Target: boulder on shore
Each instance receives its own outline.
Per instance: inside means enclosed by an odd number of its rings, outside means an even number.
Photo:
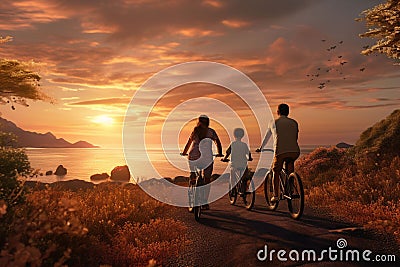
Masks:
[[[173,180],[174,183],[184,183],[184,182],[188,183],[189,179],[188,177],[182,176],[176,176]]]
[[[116,181],[120,181],[129,182],[130,180],[130,174],[129,169],[127,165],[123,165],[125,166],[118,166],[114,168],[111,172],[111,176],[110,179]]]
[[[98,181],[101,180],[105,180],[109,178],[110,177],[107,173],[104,173],[100,174],[95,174],[90,176],[90,180]]]
[[[169,177],[164,177],[165,180],[171,183],[173,183],[173,179]]]
[[[48,172],[47,170],[45,174],[46,176],[53,175],[53,171],[49,170]]]
[[[65,176],[67,173],[67,169],[62,166],[64,165],[59,165],[54,173],[55,175],[60,176]]]

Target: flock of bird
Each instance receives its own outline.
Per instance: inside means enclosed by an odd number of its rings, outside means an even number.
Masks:
[[[325,50],[329,52],[330,58],[326,61],[330,63],[325,64],[329,67],[318,67],[316,73],[312,74],[306,74],[310,82],[315,81],[319,83],[317,87],[321,89],[325,88],[332,80],[324,77],[330,73],[336,73],[344,80],[348,79],[347,78],[344,72],[345,68],[344,68],[349,62],[344,59],[342,54],[335,53],[341,44],[345,43],[343,41],[339,41],[339,42],[330,46]],[[363,67],[358,70],[363,73],[367,68]],[[327,41],[324,39],[320,41],[324,43]],[[366,49],[370,46],[365,46],[362,48]]]

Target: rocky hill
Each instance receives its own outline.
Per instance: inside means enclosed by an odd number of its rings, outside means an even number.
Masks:
[[[71,143],[62,138],[58,138],[50,132],[45,133],[45,134],[27,131],[20,128],[14,123],[5,119],[0,117],[0,131],[12,133],[16,135],[18,139],[18,146],[21,147],[47,148],[93,148],[97,147],[85,141],[79,141],[75,143]]]
[[[381,121],[375,124],[363,132],[353,148],[357,154],[361,154],[372,153],[378,155],[382,155],[390,157],[400,156],[400,110],[394,110],[391,114]]]

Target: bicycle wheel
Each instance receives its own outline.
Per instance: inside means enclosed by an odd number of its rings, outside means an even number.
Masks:
[[[274,194],[273,187],[273,175],[272,171],[269,171],[266,176],[265,180],[264,181],[264,194],[268,210],[274,211],[277,209],[278,205],[279,202],[271,203],[271,198],[272,198]]]
[[[198,221],[200,220],[201,212],[201,207],[199,206],[195,206],[193,209],[195,220]]]
[[[189,182],[188,193],[188,203],[189,205],[188,210],[190,213],[193,212],[194,202],[194,185],[191,185]]]
[[[246,186],[246,190],[243,196],[243,201],[245,206],[247,210],[251,210],[254,206],[255,200],[255,190],[254,181],[251,179],[247,179],[245,186]]]
[[[199,190],[199,187],[203,185],[203,180],[201,176],[197,179],[196,185],[194,187],[194,205],[193,209],[195,220],[198,221],[200,220],[201,212],[201,201],[202,197],[201,194],[201,190]]]
[[[236,185],[232,187],[232,183],[230,181],[229,183],[229,191],[228,193],[230,204],[233,205],[236,203],[237,197],[237,187]]]
[[[288,199],[288,208],[292,218],[295,219],[300,219],[303,213],[304,209],[304,190],[300,176],[296,173],[294,172],[289,175],[288,182],[288,193],[290,197],[290,199]]]

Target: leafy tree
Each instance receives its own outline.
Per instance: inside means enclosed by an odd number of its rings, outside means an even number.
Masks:
[[[28,106],[26,99],[37,100],[45,100],[49,98],[45,94],[41,92],[39,82],[41,78],[38,74],[30,69],[30,63],[23,62],[16,60],[0,59],[0,104],[11,104],[11,108],[15,109],[14,103]],[[0,44],[11,41],[11,37],[8,36],[4,38],[0,38]]]
[[[361,13],[361,18],[355,19],[359,21],[365,21],[367,26],[370,27],[366,32],[359,35],[362,37],[374,38],[379,39],[375,44],[370,47],[368,46],[362,52],[362,54],[367,55],[375,52],[385,54],[387,57],[395,59],[400,59],[400,2],[397,0],[387,0],[387,2],[376,6]]]

